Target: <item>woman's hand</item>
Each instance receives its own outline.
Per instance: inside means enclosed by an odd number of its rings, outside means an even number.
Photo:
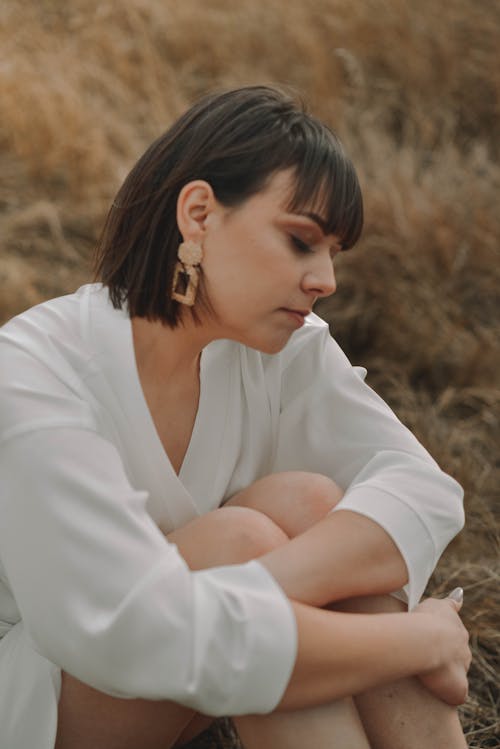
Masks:
[[[425,687],[438,698],[450,705],[458,705],[464,702],[467,696],[468,690],[467,672],[471,661],[471,652],[468,644],[469,636],[458,614],[462,604],[460,600],[450,597],[443,599],[428,598],[415,608],[414,613],[433,617],[435,625],[439,626],[439,633],[438,652],[439,664],[430,670],[418,675]]]

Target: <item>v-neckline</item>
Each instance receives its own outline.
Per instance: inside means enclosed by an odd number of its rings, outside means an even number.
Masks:
[[[106,289],[91,286],[90,335],[93,340],[93,347],[98,353],[98,367],[108,382],[109,395],[116,403],[118,418],[126,420],[128,434],[118,438],[126,443],[126,457],[140,474],[140,486],[150,491],[150,501],[156,506],[161,503],[177,527],[189,518],[188,505],[197,515],[207,511],[218,501],[214,494],[222,453],[227,435],[227,419],[231,410],[233,371],[238,359],[234,348],[225,340],[215,340],[202,350],[200,358],[200,389],[198,405],[191,435],[180,469],[176,472],[163,446],[145,397],[137,370],[131,320],[126,311],[112,309]]]
[[[130,368],[133,372],[134,386],[146,417],[149,424],[149,433],[154,436],[154,441],[162,454],[162,462],[166,461],[170,469],[178,478],[183,483],[182,478],[183,468],[191,448],[195,434],[198,428],[200,411],[205,395],[205,379],[204,374],[205,348],[200,352],[199,365],[199,389],[198,402],[190,436],[178,471],[177,472],[167,451],[164,446],[153,416],[149,407],[142,383],[137,363],[134,341],[132,322],[128,317],[128,342],[129,354],[134,366]]]
[[[166,467],[169,473],[173,474],[190,496],[199,511],[203,512],[212,507],[214,502],[213,493],[226,431],[231,389],[232,367],[226,356],[220,356],[220,350],[226,347],[229,342],[224,340],[213,341],[203,348],[200,354],[199,373],[199,392],[198,405],[189,441],[178,473],[176,472],[164,447],[145,397],[136,362],[131,320],[128,318],[128,342],[129,356],[133,364],[130,369],[133,373],[134,387],[144,415],[143,422],[145,430],[147,421],[149,436],[148,442],[154,458],[158,461],[157,465]]]

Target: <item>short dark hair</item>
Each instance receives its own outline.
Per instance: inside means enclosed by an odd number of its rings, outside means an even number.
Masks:
[[[178,324],[180,312],[179,303],[170,299],[178,247],[182,239],[176,223],[176,209],[179,192],[186,183],[196,179],[206,180],[211,186],[218,201],[227,207],[235,207],[263,188],[274,173],[292,167],[295,173],[295,188],[289,209],[296,210],[312,206],[324,218],[326,233],[337,234],[344,250],[352,247],[359,238],[363,221],[363,203],[357,175],[334,132],[307,112],[302,101],[275,87],[250,86],[206,96],[196,103],[150,146],[129,173],[112,204],[96,249],[94,277],[108,287],[111,301],[117,309],[126,304],[130,315],[162,321],[173,328]],[[205,300],[202,268],[197,303],[192,309],[196,319],[196,307]]]

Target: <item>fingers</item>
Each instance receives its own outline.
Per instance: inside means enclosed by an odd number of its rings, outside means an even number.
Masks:
[[[455,608],[458,612],[461,608],[463,603],[463,590],[461,587],[457,587],[448,595],[447,599],[453,602]]]

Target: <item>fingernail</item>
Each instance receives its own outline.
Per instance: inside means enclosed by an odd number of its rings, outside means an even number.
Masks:
[[[450,593],[448,597],[459,603],[463,601],[464,592],[462,588],[461,587],[457,587]]]

